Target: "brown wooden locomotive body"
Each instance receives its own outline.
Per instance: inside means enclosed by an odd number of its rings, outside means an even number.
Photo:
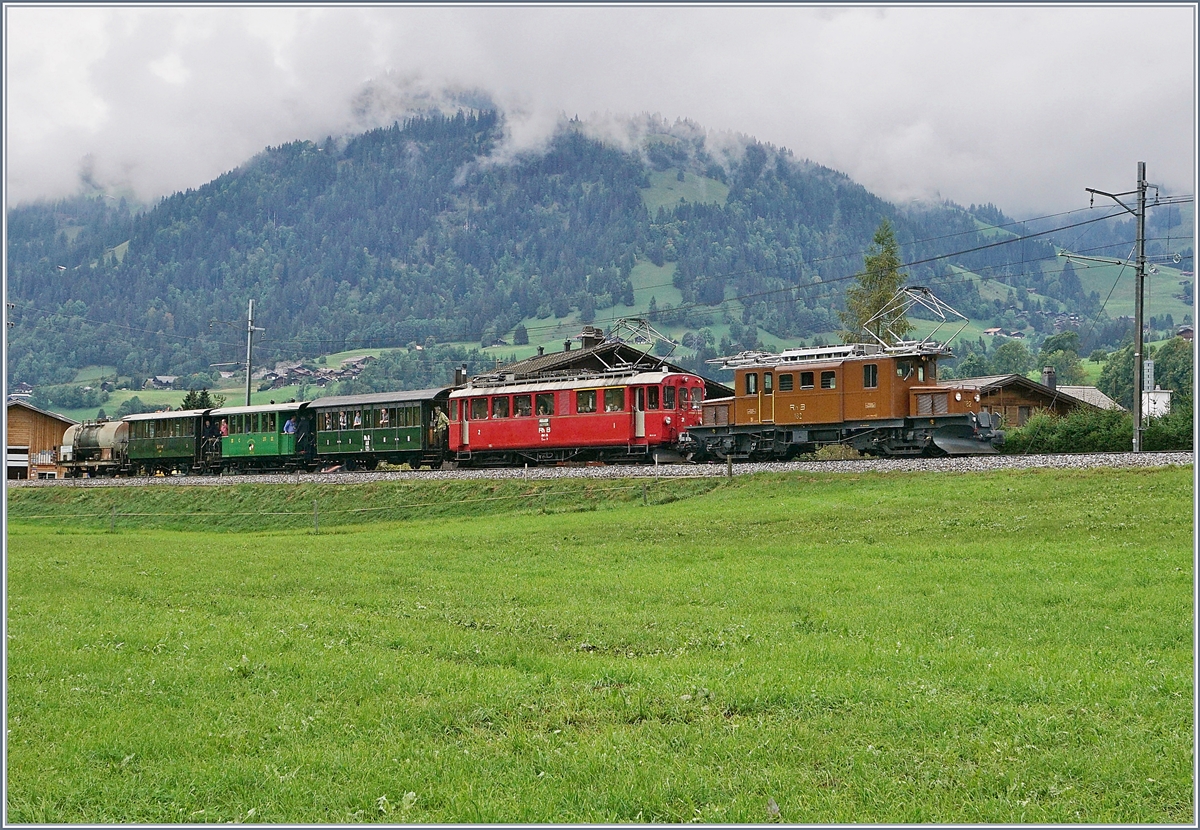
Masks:
[[[1002,438],[988,414],[979,412],[979,398],[975,391],[937,383],[937,358],[948,354],[944,346],[927,342],[887,347],[862,344],[791,350],[776,354],[748,353],[723,361],[734,373],[734,397],[704,401],[702,426],[689,429],[684,443],[694,458],[777,459],[813,452],[824,444],[846,444],[866,454],[897,456],[994,453]]]

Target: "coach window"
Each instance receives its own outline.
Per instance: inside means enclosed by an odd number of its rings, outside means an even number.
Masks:
[[[671,410],[675,408],[676,387],[668,385],[663,388],[663,410]]]
[[[531,395],[518,395],[514,397],[514,409],[515,415],[519,417],[526,416],[530,416],[532,413]]]
[[[625,394],[623,388],[611,388],[605,390],[604,400],[606,412],[618,412],[624,410],[624,398]]]
[[[747,373],[745,377],[746,395],[756,395],[758,390],[758,378],[757,373]]]
[[[647,408],[650,410],[657,410],[659,407],[660,387],[656,386],[649,386],[647,389]]]
[[[878,387],[878,364],[865,364],[863,367],[863,383],[864,389],[872,389]]]
[[[474,398],[471,400],[470,415],[470,420],[486,420],[488,415],[488,398]]]
[[[794,378],[792,374],[788,373],[783,373],[778,376],[778,389],[782,392],[788,392],[793,391]]]
[[[510,405],[510,399],[506,396],[502,396],[493,399],[492,404],[492,418],[505,418],[509,417]]]
[[[596,390],[579,390],[576,394],[576,412],[580,414],[592,413],[596,412],[597,402],[597,395]]]
[[[773,394],[773,374],[769,372],[765,372],[763,376],[763,391],[765,395],[769,395]]]
[[[814,389],[814,372],[800,372],[800,389]]]
[[[277,428],[277,418],[276,413],[268,413],[268,426],[267,431],[272,433],[276,432]]]
[[[553,393],[542,393],[536,395],[535,404],[536,402],[536,412],[538,416],[550,416],[554,414],[554,397]]]
[[[347,427],[347,412],[343,410],[338,410],[338,423],[337,430],[345,430]]]
[[[821,374],[821,389],[836,389],[836,373],[833,371],[823,371]]]

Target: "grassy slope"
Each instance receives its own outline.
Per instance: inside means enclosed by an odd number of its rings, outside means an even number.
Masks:
[[[542,513],[535,500],[466,501],[503,494],[525,483],[327,488],[320,497],[329,508],[420,498],[444,518],[345,526],[319,536],[286,527],[291,518],[259,515],[260,532],[127,530],[114,534],[19,519],[59,499],[58,512],[102,510],[105,497],[156,512],[207,502],[267,513],[289,498],[306,505],[315,491],[292,487],[115,491],[10,490],[8,577],[8,817],[15,822],[265,821],[269,822],[764,821],[769,797],[789,822],[1189,822],[1193,816],[1191,468],[1154,471],[1029,471],[976,476],[787,474],[719,483],[663,483],[642,508],[639,487],[610,501],[596,482],[544,484],[568,493]]]

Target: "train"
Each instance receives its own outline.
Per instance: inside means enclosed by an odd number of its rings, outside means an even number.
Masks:
[[[926,348],[882,350],[863,344],[740,356],[733,361],[735,395],[705,400],[703,377],[685,372],[644,370],[546,378],[482,378],[461,385],[411,391],[325,397],[310,401],[130,415],[118,421],[85,422],[67,429],[60,457],[69,477],[176,475],[373,470],[384,464],[434,469],[584,463],[648,463],[789,460],[831,444],[847,445],[865,455],[891,457],[996,453],[1004,438],[996,417],[981,409],[975,391],[936,383],[936,351]]]
[[[739,354],[713,361],[734,372],[733,395],[705,399],[706,379],[652,358],[596,369],[518,374],[499,371],[467,379],[464,371],[451,386],[419,390],[324,397],[311,401],[129,415],[119,421],[86,422],[67,429],[60,457],[69,477],[374,470],[384,464],[433,469],[583,463],[621,463],[787,461],[834,444],[879,457],[997,454],[1005,439],[999,417],[982,406],[976,390],[938,381],[937,362],[951,355],[948,346],[931,339],[905,341],[888,329],[889,342],[872,329],[876,342]],[[923,288],[904,288],[876,317],[894,325],[898,313],[917,305],[939,320],[958,314]]]

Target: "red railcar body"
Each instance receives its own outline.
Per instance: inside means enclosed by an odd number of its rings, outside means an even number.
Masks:
[[[681,433],[701,423],[704,381],[696,375],[670,372],[647,372],[621,375],[473,384],[451,393],[449,400],[449,446],[455,460],[462,465],[477,465],[602,460],[642,460],[672,456]]]

